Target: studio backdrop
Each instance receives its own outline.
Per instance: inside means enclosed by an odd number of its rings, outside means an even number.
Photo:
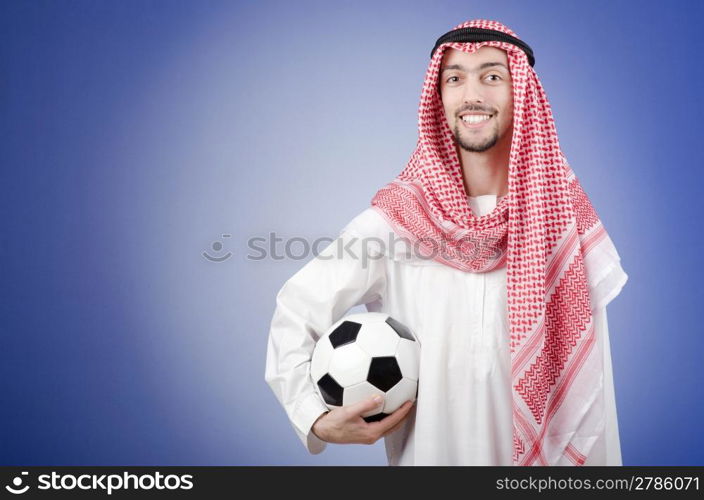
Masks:
[[[702,162],[701,157],[702,5],[697,2],[437,1],[433,2],[29,1],[0,2],[0,206],[2,215],[0,329],[0,463],[6,465],[386,465],[383,440],[373,445],[330,445],[320,456],[307,453],[264,378],[267,338],[278,289],[315,254],[314,241],[332,237],[369,203],[375,192],[400,172],[417,142],[418,101],[430,51],[437,37],[466,19],[495,19],[512,28],[537,54],[536,70],[550,100],[562,148],[617,248],[630,281],[608,309],[617,408],[624,465],[704,465],[702,332]]]

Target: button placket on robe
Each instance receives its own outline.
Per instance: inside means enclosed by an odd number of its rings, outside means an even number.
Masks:
[[[488,342],[487,335],[485,312],[486,307],[487,273],[477,273],[480,284],[477,290],[477,302],[480,308],[480,317],[478,321],[478,334],[476,338],[480,346],[486,346]],[[482,195],[474,197],[468,197],[468,201],[473,212],[476,216],[480,217],[489,213],[494,209],[497,203],[497,195]]]
[[[485,343],[486,330],[485,325],[485,312],[486,290],[486,273],[481,273],[481,319],[480,324],[481,328],[480,337],[482,341],[482,345],[486,344]]]

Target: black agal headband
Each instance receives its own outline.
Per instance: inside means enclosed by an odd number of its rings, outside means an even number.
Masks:
[[[431,59],[436,51],[441,44],[450,42],[457,43],[492,41],[497,41],[506,42],[517,46],[526,53],[530,66],[533,67],[535,62],[532,50],[525,42],[506,33],[499,31],[490,29],[470,27],[456,29],[446,33],[437,40],[431,54]]]

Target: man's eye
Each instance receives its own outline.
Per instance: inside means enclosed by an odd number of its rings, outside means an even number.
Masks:
[[[495,77],[499,79],[501,79],[500,75],[494,74],[492,74],[487,77]],[[493,80],[496,81],[498,80]]]
[[[456,76],[453,76],[449,77],[446,81],[446,82],[450,82],[453,78],[459,78]]]

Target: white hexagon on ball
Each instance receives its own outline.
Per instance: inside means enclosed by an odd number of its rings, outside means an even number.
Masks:
[[[404,377],[409,378],[417,381],[419,377],[420,349],[418,342],[404,339],[400,339],[397,347],[396,356],[399,366]]]
[[[380,357],[383,356],[395,356],[400,338],[396,332],[384,321],[376,321],[369,323],[365,322],[362,327],[357,337],[356,343],[366,352],[372,356]]]
[[[415,401],[417,389],[417,381],[403,377],[396,385],[386,392],[384,404],[383,412],[389,414],[395,411],[407,401]]]
[[[316,382],[322,378],[328,371],[330,360],[334,351],[328,337],[323,337],[318,341],[312,357],[310,371],[312,380]]]
[[[383,322],[388,318],[388,314],[384,313],[376,312],[367,312],[365,313],[357,313],[351,314],[345,317],[344,320],[356,322],[362,324],[369,324],[373,322],[379,321]]]
[[[380,395],[383,399],[385,396],[384,392],[366,381],[344,389],[343,402],[343,406],[347,406],[353,404],[369,399],[375,395]],[[383,406],[383,402],[377,407],[362,414],[363,417],[371,416],[380,412]]]
[[[350,343],[334,349],[330,361],[328,372],[337,383],[344,388],[360,383],[366,380],[371,361],[371,357],[365,352],[355,343]]]

